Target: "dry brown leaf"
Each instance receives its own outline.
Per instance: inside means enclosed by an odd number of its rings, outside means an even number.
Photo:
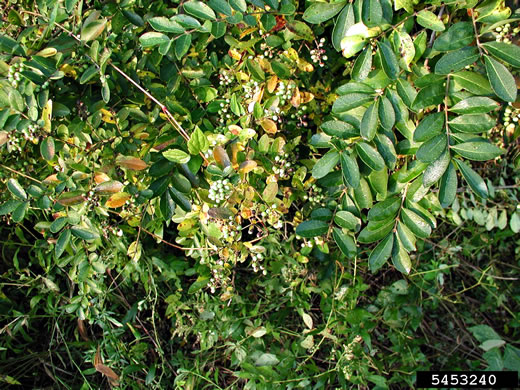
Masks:
[[[125,156],[119,155],[116,160],[117,164],[125,168],[138,171],[146,169],[148,165],[142,160],[139,158],[131,156]]]
[[[218,146],[214,149],[213,154],[214,158],[217,163],[223,168],[225,168],[231,165],[231,163],[228,155],[226,151],[223,147],[219,146]]]
[[[79,333],[81,338],[85,341],[87,342],[90,341],[89,337],[88,337],[86,328],[83,320],[79,318],[78,318],[77,322],[78,330]]]
[[[94,192],[104,195],[113,194],[119,192],[124,187],[123,183],[113,180],[109,180],[111,181],[106,181],[98,185],[94,188]]]

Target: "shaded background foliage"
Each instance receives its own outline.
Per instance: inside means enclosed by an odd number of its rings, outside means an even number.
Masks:
[[[117,387],[132,388],[399,388],[413,386],[417,369],[518,369],[520,362],[518,343],[518,236],[520,221],[518,205],[518,121],[517,86],[519,20],[515,5],[496,1],[417,2],[412,0],[368,0],[320,2],[284,0],[222,0],[177,2],[41,0],[35,2],[9,1],[3,9],[0,42],[0,123],[2,248],[0,310],[0,382],[6,386],[84,388]]]

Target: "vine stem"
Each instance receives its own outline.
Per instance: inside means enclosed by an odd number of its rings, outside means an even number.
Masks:
[[[473,27],[475,35],[476,43],[478,49],[481,57],[484,55],[483,49],[480,42],[476,24],[475,13],[474,9],[470,9],[470,13],[471,13]]]
[[[6,166],[2,164],[0,164],[0,168],[1,167],[16,174],[31,180],[36,182],[40,184],[42,184],[42,182],[41,181],[34,178],[16,170]]]

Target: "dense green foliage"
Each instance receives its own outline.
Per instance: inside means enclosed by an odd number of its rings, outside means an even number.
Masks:
[[[520,366],[519,269],[519,132],[520,104],[516,103],[520,55],[520,14],[500,0],[457,0],[453,1],[379,0],[332,1],[260,0],[158,1],[10,0],[1,11],[0,44],[0,206],[2,255],[0,287],[0,382],[36,387],[93,388],[105,387],[203,389],[380,388],[413,386],[417,369],[516,369]]]

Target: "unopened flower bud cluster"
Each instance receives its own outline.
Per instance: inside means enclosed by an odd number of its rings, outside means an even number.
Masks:
[[[296,114],[291,114],[291,119],[298,119],[301,126],[306,127],[308,126],[307,118],[307,114],[304,112],[306,112],[308,108],[305,104],[298,109],[298,110]]]
[[[292,98],[296,85],[293,83],[289,83],[287,86],[283,81],[278,84],[277,92],[274,94],[280,98],[280,104],[281,106],[285,105],[286,101],[290,100]]]
[[[232,118],[232,113],[230,107],[230,99],[226,99],[224,103],[220,103],[220,108],[218,111],[218,113],[220,117],[220,123],[224,124],[227,120]]]
[[[216,203],[219,204],[225,201],[233,191],[232,185],[230,184],[228,179],[220,179],[211,183],[208,197]]]
[[[261,88],[258,83],[259,82],[250,80],[242,85],[242,87],[244,91],[244,97],[247,99],[253,99],[253,98],[256,94],[260,92]]]
[[[323,189],[315,184],[313,184],[310,189],[310,195],[304,195],[304,200],[308,200],[312,205],[318,205],[325,206],[325,202],[324,201],[326,197],[323,193]]]
[[[264,211],[262,211],[260,215],[267,220],[267,222],[277,229],[281,229],[283,227],[283,223],[277,210],[277,205],[272,203],[271,207],[267,207]]]
[[[495,38],[497,42],[512,43],[512,39],[520,32],[520,26],[513,28],[510,23],[506,23],[505,25],[496,27],[495,30],[496,33]]]
[[[318,44],[317,43],[317,48],[315,49],[310,50],[311,58],[313,62],[319,64],[320,67],[324,67],[325,63],[322,61],[324,61],[328,60],[328,56],[324,55],[325,51],[323,47],[325,43],[325,38],[321,38]]]
[[[262,253],[252,253],[251,256],[251,262],[254,273],[258,273],[260,270],[264,276],[265,274],[266,276],[267,272],[264,266],[260,263],[264,258],[264,257]]]
[[[513,107],[511,103],[509,103],[504,112],[503,119],[504,123],[503,123],[506,130],[510,132],[514,131],[515,127],[517,126],[520,119],[520,109]]]
[[[287,179],[291,176],[289,175],[295,170],[292,168],[292,164],[290,160],[288,160],[288,153],[284,153],[281,157],[279,156],[275,156],[274,161],[275,159],[275,164],[273,167],[273,172],[281,179]]]

